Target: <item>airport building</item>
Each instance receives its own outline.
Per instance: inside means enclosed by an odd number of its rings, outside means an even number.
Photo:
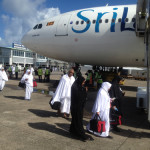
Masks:
[[[65,68],[68,67],[68,63],[66,62],[60,61],[42,56],[38,54],[33,52],[30,50],[26,48],[23,45],[15,44],[13,42],[12,47],[0,47],[0,64],[3,65],[9,66],[10,65],[17,64],[23,67],[25,67],[25,65],[34,65],[36,67],[40,66],[45,67],[50,67],[48,66],[60,68],[65,67]]]

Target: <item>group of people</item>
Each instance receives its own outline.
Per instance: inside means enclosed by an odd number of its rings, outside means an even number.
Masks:
[[[61,79],[51,102],[52,106],[55,102],[60,102],[61,104],[60,108],[57,113],[57,115],[63,114],[61,115],[66,119],[69,115],[71,109],[71,113],[72,119],[69,132],[74,136],[79,138],[84,141],[89,140],[93,140],[92,137],[86,134],[83,125],[83,110],[85,106],[87,99],[87,90],[88,90],[85,83],[86,82],[85,78],[81,75],[79,76],[75,79],[73,75],[75,70],[71,69],[70,69],[68,73],[69,74],[64,75]],[[112,83],[107,82],[103,82],[97,94],[97,95],[92,111],[93,114],[91,119],[92,119],[96,116],[94,115],[99,115],[102,121],[105,121],[105,127],[106,131],[101,133],[97,132],[93,132],[90,128],[90,123],[86,126],[87,131],[100,137],[107,138],[111,138],[113,137],[109,136],[110,126],[110,121],[111,117],[115,110],[118,114],[122,115],[121,110],[121,101],[123,94],[123,93],[119,85],[120,80],[122,80],[122,78],[118,76],[117,77],[116,76],[112,82]],[[119,132],[119,129],[117,128],[117,124],[111,126],[114,130]]]
[[[7,69],[9,76],[10,80],[11,79],[15,76],[16,79],[18,79],[18,74],[19,70],[18,65],[14,65],[16,66],[13,65],[11,66],[9,66],[8,71]]]
[[[85,106],[87,99],[87,93],[88,89],[86,86],[86,80],[81,74],[77,76],[76,80],[73,75],[74,75],[74,69],[70,69],[68,73],[62,76],[58,86],[51,102],[52,106],[55,102],[59,102],[61,103],[60,107],[57,112],[57,115],[61,115],[61,113],[64,118],[68,118],[71,110],[71,113],[72,119],[69,131],[71,135],[79,138],[84,141],[89,140],[94,140],[91,136],[86,134],[83,125],[83,110]],[[117,112],[118,114],[122,115],[121,102],[121,100],[124,95],[119,85],[119,83],[122,79],[121,77],[117,76],[116,76],[112,82],[112,83],[107,82],[103,82],[97,94],[97,95],[92,111],[93,114],[91,119],[92,119],[97,115],[102,119],[100,120],[105,121],[105,127],[106,131],[101,133],[97,132],[93,132],[90,127],[90,123],[86,126],[87,131],[100,137],[107,138],[111,138],[111,136],[109,136],[110,126],[110,119],[112,118],[113,114]],[[25,83],[26,86],[25,91],[25,100],[31,100],[31,95],[33,91],[33,80],[34,78],[32,74],[33,70],[31,69],[27,69],[21,79],[21,83]],[[9,80],[8,79],[7,75],[3,67],[0,70],[0,91],[4,88],[5,82]],[[117,124],[111,126],[114,130],[119,132],[119,129],[117,128]]]

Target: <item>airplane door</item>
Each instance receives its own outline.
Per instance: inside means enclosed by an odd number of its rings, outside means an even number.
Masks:
[[[56,35],[54,36],[68,36],[68,26],[71,16],[72,15],[65,15],[61,17],[58,23],[56,31]]]

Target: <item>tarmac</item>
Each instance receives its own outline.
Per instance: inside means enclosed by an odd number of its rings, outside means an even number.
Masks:
[[[126,93],[123,99],[123,124],[119,127],[122,132],[116,132],[110,131],[110,134],[114,139],[102,138],[92,135],[94,140],[90,141],[84,142],[78,139],[73,138],[68,132],[71,121],[71,114],[68,120],[61,117],[56,117],[56,111],[50,108],[49,103],[51,96],[47,94],[41,92],[41,90],[38,90],[38,92],[32,93],[31,101],[24,100],[24,96],[25,94],[24,90],[18,87],[19,80],[12,79],[7,82],[5,88],[0,94],[0,150],[142,150],[150,150],[150,125],[147,119],[147,112],[136,109],[136,92],[138,86],[146,86],[146,81],[128,80],[126,78],[124,86],[121,87]],[[88,100],[84,112],[84,129],[90,120],[91,116],[91,111],[94,101],[96,97],[97,91],[91,89],[88,93]],[[55,91],[55,87],[53,87],[54,81],[60,79],[62,72],[53,72],[51,76],[51,83],[38,83],[37,89],[47,90]]]

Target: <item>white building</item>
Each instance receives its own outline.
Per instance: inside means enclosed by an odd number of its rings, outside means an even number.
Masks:
[[[61,61],[56,60],[48,58],[45,57],[33,52],[30,50],[26,48],[22,45],[17,44],[13,44],[13,46],[11,47],[0,47],[0,64],[3,65],[9,66],[10,65],[17,64],[23,67],[25,67],[25,65],[33,65],[37,67],[40,66],[47,67],[51,66],[52,67],[58,67],[56,68],[64,67],[68,66],[68,63]]]

